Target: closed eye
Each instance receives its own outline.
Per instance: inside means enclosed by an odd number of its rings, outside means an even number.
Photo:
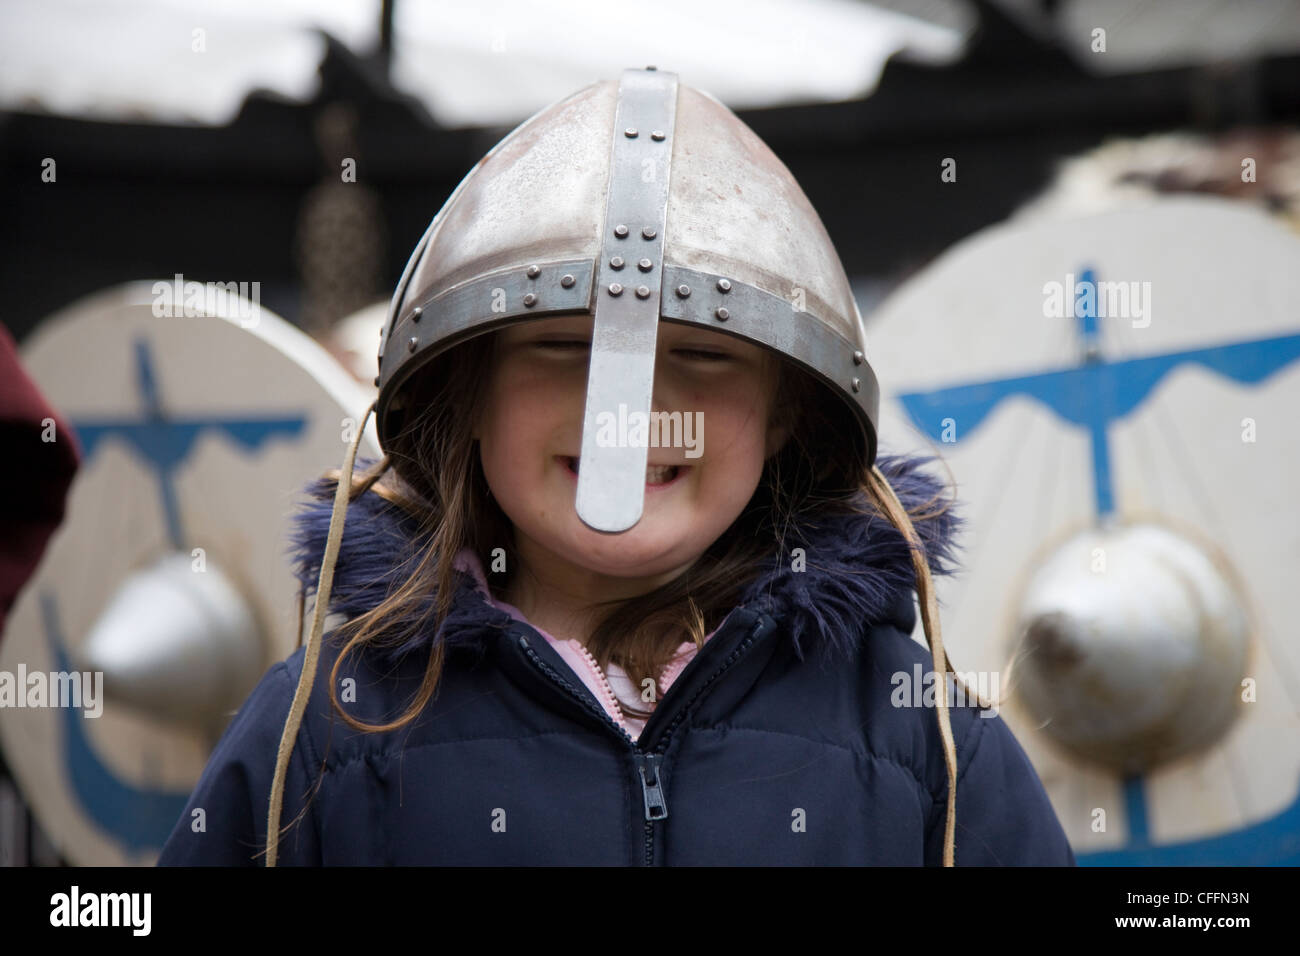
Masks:
[[[690,357],[696,360],[711,361],[718,361],[727,360],[732,357],[727,353],[696,349],[676,349],[674,354]]]
[[[590,342],[586,340],[540,340],[534,343],[538,347],[559,352],[586,350],[590,348]],[[699,349],[674,349],[673,354],[697,361],[715,362],[728,360],[732,357],[728,353]]]

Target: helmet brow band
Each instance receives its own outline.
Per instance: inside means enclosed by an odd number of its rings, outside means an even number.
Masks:
[[[818,301],[806,303],[810,321],[792,321],[796,309],[791,301],[742,281],[669,264],[664,273],[665,295],[660,309],[663,320],[687,322],[761,343],[785,358],[814,373],[850,406],[863,430],[869,456],[874,462],[876,451],[874,422],[878,418],[879,396],[878,380],[862,352],[840,335],[826,322],[817,318]]]

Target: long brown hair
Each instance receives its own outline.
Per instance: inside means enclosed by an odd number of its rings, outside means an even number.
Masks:
[[[866,460],[865,448],[849,410],[810,375],[788,362],[772,356],[780,368],[771,413],[791,429],[784,445],[766,461],[756,492],[742,513],[686,573],[655,590],[634,598],[599,603],[586,647],[603,670],[611,661],[623,668],[636,686],[656,688],[665,667],[685,640],[699,646],[741,598],[749,583],[784,550],[784,540],[808,518],[831,511],[861,511],[864,499],[870,513],[886,515]],[[505,548],[507,571],[488,577],[494,596],[503,598],[516,571],[512,525],[490,494],[471,429],[492,358],[495,336],[489,332],[453,348],[424,369],[413,390],[404,436],[390,445],[417,450],[412,457],[398,460],[392,452],[368,471],[354,476],[350,497],[377,492],[418,519],[424,548],[409,555],[411,573],[375,607],[343,624],[334,635],[345,643],[333,666],[330,682],[331,705],[348,725],[363,732],[392,732],[415,719],[435,694],[444,666],[444,648],[434,641],[422,683],[406,711],[389,723],[371,724],[357,720],[342,708],[336,694],[339,668],[348,656],[370,646],[394,646],[409,639],[411,626],[438,628],[449,612],[456,583],[455,555],[468,546],[487,569],[492,549]],[[952,502],[936,498],[907,513],[914,523],[939,518]],[[644,718],[651,712],[623,706],[626,714]],[[431,593],[437,597],[431,608],[421,597]]]

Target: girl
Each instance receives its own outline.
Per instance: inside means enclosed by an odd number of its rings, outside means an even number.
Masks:
[[[999,716],[950,678],[947,694],[910,687],[935,662],[948,674],[929,575],[951,573],[957,520],[920,458],[876,457],[877,394],[848,283],[822,226],[788,171],[722,104],[652,68],[585,89],[527,121],[476,165],[432,223],[398,286],[382,346],[376,411],[385,457],[354,473],[355,442],[340,472],[314,483],[292,542],[299,579],[317,594],[308,644],[269,671],[226,731],[162,854],[160,864],[856,864],[1074,864],[1074,857],[1033,768]],[[915,587],[932,655],[912,640]],[[194,833],[192,810],[202,807],[207,826]],[[329,611],[344,621],[322,638]]]

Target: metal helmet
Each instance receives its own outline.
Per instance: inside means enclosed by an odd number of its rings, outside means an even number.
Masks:
[[[431,360],[471,337],[547,314],[586,312],[594,317],[576,504],[579,518],[595,530],[616,533],[633,527],[642,515],[647,447],[607,447],[596,440],[601,415],[651,410],[658,322],[693,323],[749,340],[797,363],[847,403],[861,429],[868,467],[875,462],[879,397],[877,380],[865,357],[862,321],[840,260],[818,215],[786,166],[733,112],[709,95],[678,82],[676,74],[650,68],[625,70],[620,82],[598,82],[535,114],[494,147],[461,182],[421,238],[392,298],[379,353],[377,428],[382,447],[399,463],[413,458],[401,445],[411,383]]]

